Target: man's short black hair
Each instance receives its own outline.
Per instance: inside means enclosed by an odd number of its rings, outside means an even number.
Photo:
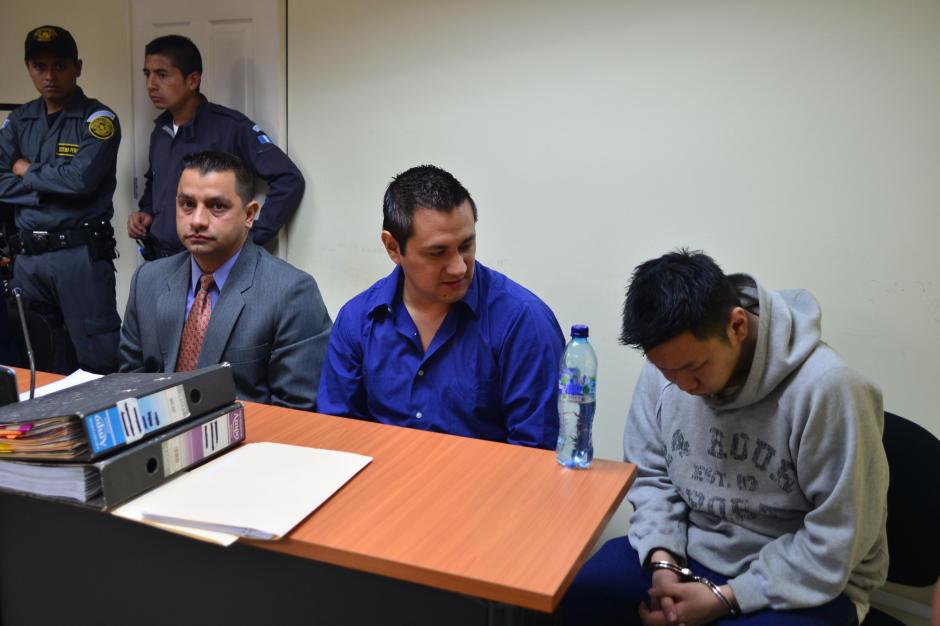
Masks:
[[[201,54],[195,44],[187,37],[180,35],[166,35],[157,38],[148,43],[145,48],[145,55],[159,55],[167,57],[176,68],[180,70],[184,78],[194,72],[203,73],[203,66]]]
[[[191,169],[196,170],[203,176],[213,172],[223,173],[231,172],[235,175],[236,191],[245,206],[254,199],[254,174],[239,157],[224,151],[210,150],[184,156],[183,170]]]
[[[739,305],[738,295],[731,282],[714,260],[702,252],[682,249],[642,263],[635,268],[623,307],[621,343],[647,351],[688,330],[698,339],[717,337],[727,340],[726,331],[732,309]]]
[[[383,204],[383,230],[390,232],[398,244],[401,254],[405,253],[406,243],[413,233],[413,217],[416,209],[423,208],[449,213],[466,201],[470,203],[473,213],[474,222],[477,222],[477,208],[470,194],[458,180],[448,172],[433,165],[420,165],[401,173],[392,180],[385,193]]]

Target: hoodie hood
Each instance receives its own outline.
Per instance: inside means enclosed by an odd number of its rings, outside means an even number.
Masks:
[[[751,368],[745,381],[737,393],[728,398],[707,398],[706,402],[715,409],[721,411],[741,408],[761,401],[802,364],[820,343],[821,325],[821,312],[818,303],[812,294],[802,289],[787,290],[776,292],[765,289],[758,281],[748,274],[735,274],[728,277],[739,293],[741,305],[746,309],[758,315],[758,334]]]

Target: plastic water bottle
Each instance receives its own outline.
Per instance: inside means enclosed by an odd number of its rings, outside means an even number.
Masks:
[[[592,428],[596,405],[595,397],[596,387],[597,357],[588,340],[589,328],[585,325],[574,325],[571,329],[571,339],[567,345],[560,362],[559,371],[558,396],[559,432],[556,450],[556,459],[562,465],[569,468],[582,469],[589,468],[593,457]]]

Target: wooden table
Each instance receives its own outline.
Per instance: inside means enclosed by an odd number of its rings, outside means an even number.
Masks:
[[[80,513],[90,525],[119,529],[135,544],[185,545],[198,568],[211,567],[221,552],[230,567],[235,553],[241,561],[266,569],[263,578],[270,578],[285,562],[271,562],[273,552],[289,555],[293,568],[299,562],[320,565],[310,576],[351,578],[353,586],[378,581],[378,612],[383,623],[419,623],[418,614],[437,609],[438,615],[426,615],[429,623],[457,623],[455,614],[475,614],[466,622],[520,621],[518,608],[552,613],[634,478],[634,465],[597,459],[590,471],[567,470],[555,463],[552,452],[261,405],[246,402],[247,441],[273,441],[348,451],[373,456],[372,463],[280,542],[243,541],[225,550],[81,508],[7,494],[5,498],[63,515]],[[329,599],[338,599],[337,611],[344,621],[374,599],[347,591],[348,598],[331,593],[311,603],[321,609]],[[421,607],[407,602],[400,617],[390,610],[402,593],[421,599]],[[8,559],[1,553],[0,588],[7,591]],[[1,542],[19,530],[4,526],[0,531]],[[7,625],[6,596],[0,606],[0,619]],[[37,385],[52,381],[55,375],[40,375]],[[29,373],[18,372],[21,388]],[[278,592],[294,580],[278,582]],[[237,593],[252,593],[249,589],[232,589]],[[176,569],[188,570],[189,562]]]

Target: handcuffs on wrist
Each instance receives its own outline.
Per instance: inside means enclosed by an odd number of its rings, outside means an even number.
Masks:
[[[732,617],[740,616],[741,612],[737,605],[726,597],[721,591],[717,585],[707,578],[695,575],[689,568],[679,566],[673,563],[666,561],[651,561],[648,566],[649,570],[663,569],[671,571],[677,574],[680,578],[682,582],[696,582],[704,585],[727,607]]]

